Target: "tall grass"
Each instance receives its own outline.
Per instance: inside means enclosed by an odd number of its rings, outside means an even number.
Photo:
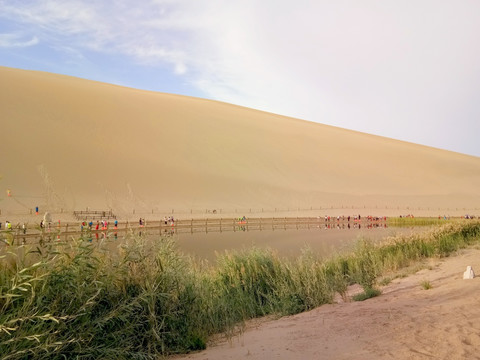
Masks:
[[[387,219],[387,225],[391,227],[398,227],[421,226],[443,225],[443,224],[455,221],[454,219],[450,220],[450,217],[448,220],[443,218],[425,217],[391,217]]]
[[[282,259],[272,250],[253,249],[219,255],[215,265],[199,263],[180,253],[171,239],[163,238],[156,242],[147,241],[140,237],[132,237],[115,252],[109,252],[84,238],[66,242],[48,242],[42,246],[21,246],[6,252],[0,260],[0,359],[60,359],[67,358],[90,359],[147,359],[204,348],[209,337],[216,333],[232,334],[247,319],[270,314],[291,314],[301,312],[332,301],[337,293],[345,297],[349,284],[359,283],[368,294],[376,294],[376,279],[381,275],[408,265],[423,258],[446,256],[479,240],[480,222],[469,222],[458,224],[448,224],[421,235],[389,239],[381,246],[362,239],[352,254],[321,260],[308,248],[295,260]]]

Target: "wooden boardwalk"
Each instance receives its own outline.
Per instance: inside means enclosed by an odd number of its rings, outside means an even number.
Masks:
[[[4,230],[0,231],[0,239],[6,240],[8,238],[21,239],[45,237],[57,237],[80,236],[84,234],[99,234],[122,233],[130,231],[139,232],[145,232],[151,234],[186,234],[218,232],[256,231],[269,231],[295,229],[341,228],[386,226],[386,219],[373,219],[363,218],[359,221],[345,218],[325,220],[324,218],[314,217],[274,217],[272,218],[250,218],[243,221],[231,218],[199,219],[189,219],[175,220],[174,222],[161,220],[147,221],[141,226],[138,222],[121,221],[114,227],[114,222],[110,221],[106,229],[95,229],[97,223],[93,222],[92,230],[88,225],[82,227],[82,222],[70,223],[51,223],[42,229],[38,226],[26,229],[25,233],[19,226],[9,231]]]

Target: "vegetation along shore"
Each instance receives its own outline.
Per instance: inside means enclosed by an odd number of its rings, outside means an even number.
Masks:
[[[251,249],[219,255],[214,265],[193,260],[179,251],[172,239],[165,238],[158,242],[147,241],[141,237],[132,235],[114,254],[82,237],[65,242],[51,241],[5,248],[0,262],[0,355],[3,360],[28,358],[49,359],[76,358],[89,359],[106,358],[151,359],[205,348],[209,336],[221,333],[231,336],[239,331],[246,320],[271,314],[282,315],[299,313],[334,301],[336,295],[347,296],[347,287],[357,283],[364,289],[363,298],[379,295],[378,284],[400,269],[424,258],[448,256],[459,249],[479,242],[480,222],[472,220],[449,222],[423,233],[386,239],[379,245],[366,240],[359,240],[353,253],[322,260],[306,248],[297,259],[282,259],[272,250]]]

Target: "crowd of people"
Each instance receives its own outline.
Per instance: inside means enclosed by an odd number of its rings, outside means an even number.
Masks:
[[[98,219],[95,225],[95,230],[108,230],[109,222],[105,220],[98,221]],[[93,222],[91,219],[87,224],[87,220],[83,220],[80,226],[81,230],[82,231],[88,227],[89,230],[93,230]],[[114,229],[118,229],[118,220],[115,219],[113,225],[114,223]]]
[[[352,220],[355,222],[360,222],[362,221],[362,217],[359,213],[358,215],[349,216],[343,216],[345,215],[333,217],[326,215],[324,217],[326,223],[329,222],[333,221],[342,222],[346,222],[344,221],[351,222]],[[386,221],[388,217],[384,216],[380,216],[382,217],[369,215],[363,218],[370,222],[374,221],[377,222],[382,221]]]
[[[169,225],[174,226],[175,222],[175,220],[173,216],[166,217],[165,215],[164,220],[164,224],[166,225],[171,224]]]

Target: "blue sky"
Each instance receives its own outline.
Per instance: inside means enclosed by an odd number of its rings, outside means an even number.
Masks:
[[[289,116],[464,153],[480,157],[480,2],[476,0],[464,1],[423,0],[409,1],[388,0],[284,1],[280,0],[206,1],[197,0],[93,1],[60,0],[14,1],[0,0],[0,65],[58,73],[138,88],[218,100]]]

